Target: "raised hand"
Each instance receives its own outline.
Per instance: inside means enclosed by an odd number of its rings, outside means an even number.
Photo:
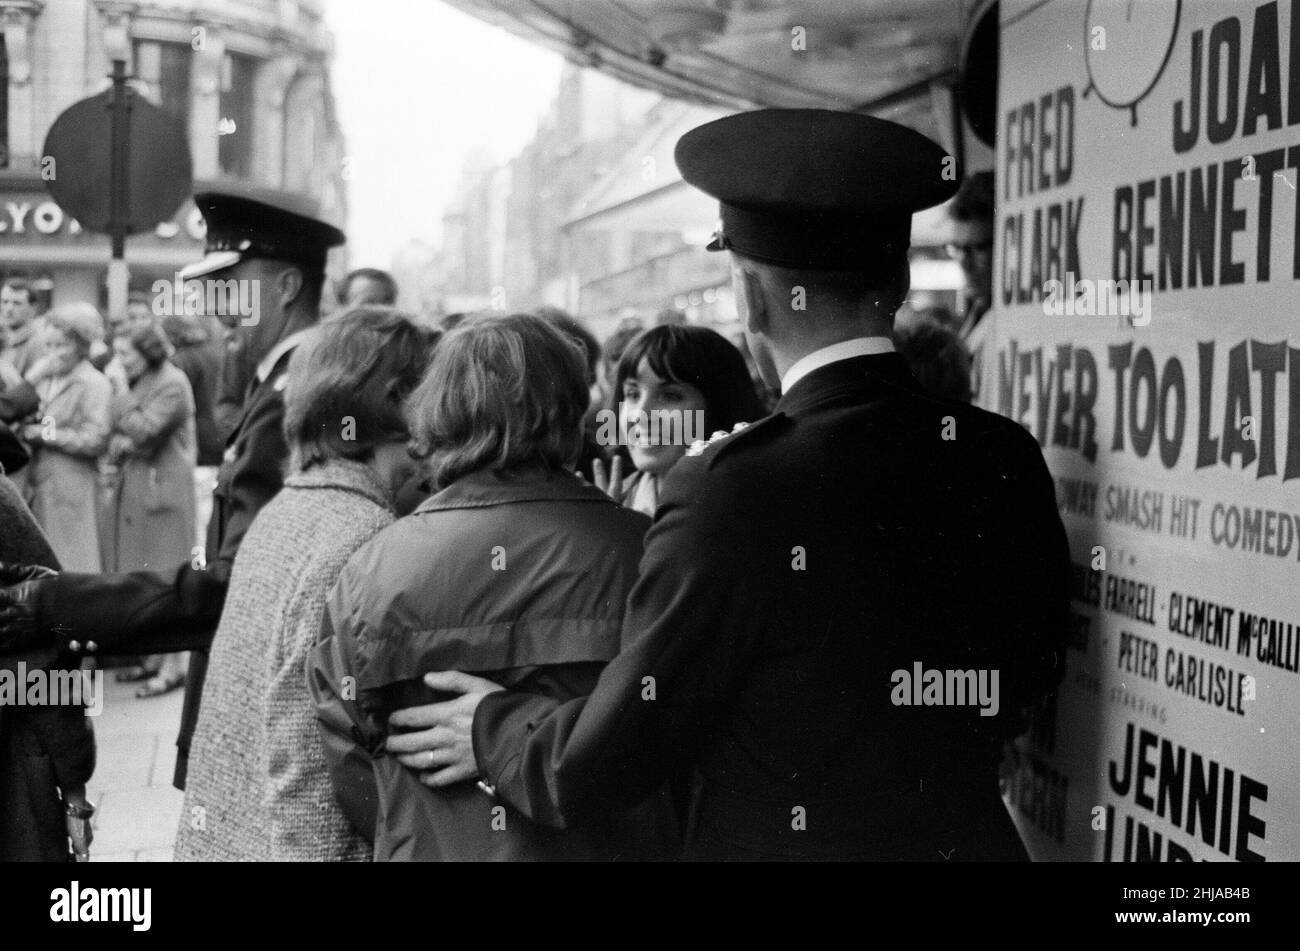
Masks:
[[[617,455],[612,460],[608,478],[606,476],[604,461],[598,459],[594,460],[592,466],[593,484],[616,501],[621,502],[624,489],[622,467],[622,457]]]

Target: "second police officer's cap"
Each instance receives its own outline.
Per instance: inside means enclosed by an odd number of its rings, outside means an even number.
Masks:
[[[872,116],[818,109],[766,109],[725,117],[696,128],[681,137],[674,155],[684,180],[719,200],[721,225],[708,250],[729,250],[761,262],[799,269],[884,271],[903,261],[910,243],[911,214],[939,204],[954,195],[958,185],[954,163],[937,143],[910,128]]]
[[[324,270],[328,250],[345,242],[345,233],[316,216],[316,211],[305,202],[281,193],[269,194],[246,189],[241,191],[211,191],[195,194],[194,201],[206,223],[205,258],[181,271],[182,280],[206,276],[250,258],[269,258],[297,264],[314,271]]]

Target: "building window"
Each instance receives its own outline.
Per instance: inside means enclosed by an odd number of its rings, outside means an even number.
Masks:
[[[318,164],[322,149],[321,128],[323,124],[319,83],[308,77],[301,77],[291,87],[285,101],[284,143],[285,183],[286,190],[317,194],[320,171]]]
[[[9,66],[4,34],[0,31],[0,168],[9,168],[8,123],[8,86]]]
[[[251,178],[253,151],[254,82],[256,62],[253,58],[235,54],[227,54],[223,62],[221,82],[219,133],[219,163],[222,174],[240,178]]]
[[[190,92],[192,51],[188,45],[138,40],[135,44],[135,77],[147,85],[149,98],[166,112],[179,120],[188,128],[190,112]]]

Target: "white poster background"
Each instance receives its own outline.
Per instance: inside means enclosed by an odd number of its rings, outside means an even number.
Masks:
[[[1263,172],[1251,179],[1244,156],[1300,147],[1300,83],[1291,86],[1293,2],[1136,0],[1003,0],[993,320],[983,345],[979,403],[1023,421],[1039,437],[1058,489],[1075,564],[1089,568],[1102,550],[1106,568],[1097,574],[1101,604],[1077,596],[1071,604],[1081,626],[1055,712],[1041,715],[1008,791],[1012,810],[1035,859],[1102,860],[1135,859],[1141,837],[1147,858],[1300,860],[1300,674],[1293,669],[1300,654],[1300,536],[1281,557],[1283,520],[1300,529],[1300,478],[1283,479],[1289,445],[1300,439],[1300,282],[1294,275],[1297,167],[1283,167],[1272,176],[1269,277],[1260,281],[1257,257]],[[1212,285],[1189,287],[1188,238],[1184,224],[1182,287],[1154,291],[1149,323],[1099,316],[1047,316],[1040,300],[1003,299],[1018,259],[1031,256],[1033,211],[1078,202],[1078,279],[1113,278],[1117,189],[1151,180],[1142,223],[1158,232],[1145,243],[1145,269],[1159,278],[1159,178],[1184,173],[1185,200],[1191,203],[1191,172],[1218,164]],[[1177,360],[1183,376],[1182,436],[1177,442],[1177,388],[1172,381],[1161,425],[1178,452],[1171,466],[1161,459],[1158,434],[1144,457],[1135,452],[1131,419],[1133,364],[1124,372],[1123,449],[1113,449],[1117,395],[1109,348],[1127,343],[1150,354],[1155,373],[1137,386],[1136,422],[1145,429],[1152,388]],[[1095,460],[1052,438],[1060,404],[1057,383],[1072,397],[1076,348],[1085,348],[1096,362]],[[1170,630],[1174,596],[1231,608],[1227,648]],[[1231,695],[1246,694],[1240,712],[1190,696],[1169,681],[1187,659],[1231,670]],[[1196,466],[1200,426],[1223,447],[1224,425],[1246,425],[1253,416],[1255,460]],[[1221,255],[1225,163],[1240,165],[1246,180],[1234,182],[1229,262],[1245,266],[1241,283],[1224,284]],[[1174,150],[1175,103],[1182,100],[1184,128],[1189,128],[1194,46],[1201,43],[1199,137],[1187,151]],[[1066,86],[1073,99],[1072,171],[1059,185],[1055,168],[1067,129],[1055,129],[1057,92]],[[1245,342],[1250,401],[1228,405],[1228,350]],[[1274,641],[1237,651],[1241,611],[1275,620]],[[1121,489],[1138,499],[1163,499],[1160,525],[1117,518]],[[1277,373],[1256,366],[1250,343],[1288,345]],[[1207,419],[1202,420],[1201,347],[1214,344]],[[1261,537],[1245,550],[1239,520],[1259,512]],[[1130,600],[1106,603],[1107,584],[1143,583]],[[1251,72],[1256,78],[1254,133],[1243,132]],[[1261,476],[1264,425],[1271,431],[1275,471]],[[1096,486],[1092,511],[1065,492]],[[1071,369],[1059,380],[1060,345],[1071,346]],[[1192,826],[1192,784],[1206,785],[1214,778],[1215,795],[1196,789],[1196,824]],[[1264,419],[1265,379],[1274,390],[1272,417]],[[1277,55],[1266,48],[1271,18],[1277,20]],[[1233,82],[1237,83],[1235,129],[1227,132]],[[1206,91],[1215,53],[1218,93]],[[1019,215],[1025,223],[1013,239],[1006,222]],[[1270,68],[1275,57],[1281,81],[1274,90]],[[1191,500],[1199,503],[1194,534],[1190,524]],[[1172,521],[1177,498],[1184,516],[1179,526]],[[1135,213],[1127,234],[1139,242]],[[1012,344],[1029,358],[1009,359]],[[1208,140],[1213,107],[1217,139]]]

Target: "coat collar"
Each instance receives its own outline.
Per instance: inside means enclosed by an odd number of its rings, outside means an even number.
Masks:
[[[507,474],[498,474],[488,470],[482,470],[463,476],[418,506],[414,514],[443,510],[474,508],[521,502],[546,501],[580,501],[619,504],[603,492],[584,482],[568,471],[550,472],[540,468]]]
[[[162,364],[150,369],[146,369],[128,391],[128,396],[131,402],[138,404],[144,400],[158,388],[170,375],[168,371],[176,368],[165,360]]]
[[[285,487],[310,490],[321,489],[331,489],[351,492],[362,496],[390,511],[395,511],[392,497],[382,486],[372,469],[364,464],[348,460],[337,459],[314,465],[291,475],[284,482]]]
[[[862,356],[896,352],[892,339],[887,336],[870,336],[845,340],[819,349],[803,357],[790,367],[784,375],[781,382],[782,393],[787,392],[804,377],[818,369],[836,362]]]
[[[256,367],[256,378],[259,384],[264,383],[284,357],[296,348],[311,328],[307,328],[295,332],[280,340],[262,359]]]
[[[237,440],[258,396],[267,384],[267,377],[279,366],[286,363],[301,340],[302,331],[289,336],[280,342],[258,365],[256,374],[249,384],[244,396],[239,419],[228,435],[226,441],[226,446],[232,446]],[[271,385],[271,392],[280,392],[284,386],[283,377],[278,377]],[[275,356],[275,361],[267,366],[267,360]]]
[[[43,403],[50,403],[75,386],[83,386],[89,374],[98,372],[88,360],[82,359],[68,373],[58,377],[47,378],[40,383],[37,388],[43,399]]]
[[[918,386],[904,358],[896,352],[843,359],[823,366],[802,377],[778,403],[772,414],[796,415],[825,400],[849,392],[882,386],[911,393],[919,393]]]
[[[44,322],[42,318],[36,317],[27,322],[19,331],[9,331],[7,347],[16,350],[22,349],[35,341]]]

